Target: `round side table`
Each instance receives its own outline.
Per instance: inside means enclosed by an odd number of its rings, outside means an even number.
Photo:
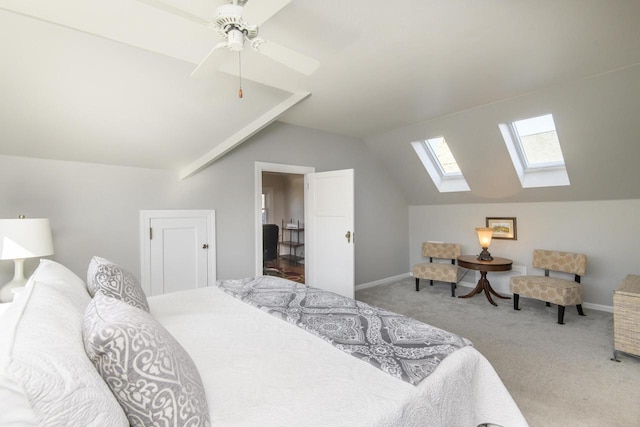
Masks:
[[[490,295],[493,295],[502,299],[510,299],[510,297],[501,295],[492,288],[486,276],[488,271],[507,271],[512,269],[512,260],[498,257],[494,257],[493,260],[487,261],[478,260],[476,255],[463,255],[457,258],[458,265],[461,267],[470,269],[480,271],[481,275],[476,287],[469,293],[458,298],[469,298],[484,291],[487,299],[492,305],[497,306]]]

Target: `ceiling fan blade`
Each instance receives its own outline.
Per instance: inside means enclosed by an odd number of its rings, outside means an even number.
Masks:
[[[260,26],[279,11],[291,2],[291,0],[248,0],[242,12],[243,18],[248,24]]]
[[[215,46],[191,74],[191,77],[196,78],[204,78],[212,76],[220,67],[227,57],[226,53],[228,52],[225,42],[220,42]]]
[[[320,64],[318,61],[301,53],[285,47],[276,43],[269,41],[265,41],[260,44],[256,50],[260,53],[301,73],[307,75],[313,74],[318,68]]]
[[[192,14],[168,4],[163,2],[159,0],[137,0],[140,2],[148,5],[157,9],[165,11],[174,15],[176,15],[188,20],[199,24],[206,25],[210,24],[210,21],[204,19],[198,16]]]

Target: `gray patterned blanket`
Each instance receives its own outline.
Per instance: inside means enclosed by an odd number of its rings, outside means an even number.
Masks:
[[[269,276],[253,278],[218,281],[217,286],[230,295],[310,332],[329,342],[337,348],[363,360],[393,376],[415,385],[432,373],[441,361],[455,350],[471,344],[469,340],[435,327],[401,315],[323,290],[307,286],[287,280]]]

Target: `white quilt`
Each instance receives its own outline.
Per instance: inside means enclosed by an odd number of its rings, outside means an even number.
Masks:
[[[528,425],[515,403],[488,361],[472,347],[465,347],[448,356],[433,373],[416,387],[393,377],[370,365],[335,348],[318,337],[242,302],[214,287],[149,297],[151,314],[162,323],[189,352],[200,372],[207,394],[213,426],[350,426],[477,426],[485,422],[512,427]]]

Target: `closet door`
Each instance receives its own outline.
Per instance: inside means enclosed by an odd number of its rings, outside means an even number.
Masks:
[[[143,256],[142,283],[148,295],[156,295],[207,286],[215,282],[215,240],[213,236],[214,218],[214,211],[143,211],[142,226],[142,246]]]

